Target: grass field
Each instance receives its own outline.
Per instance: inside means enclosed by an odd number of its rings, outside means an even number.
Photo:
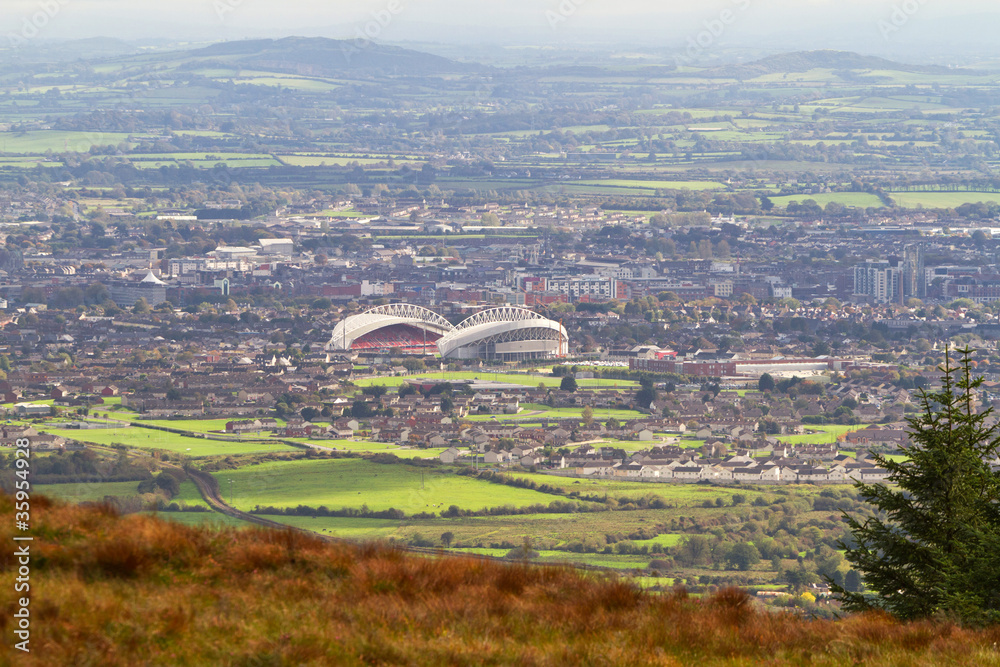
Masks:
[[[615,479],[588,479],[565,477],[535,473],[508,473],[514,477],[528,479],[540,485],[544,484],[563,489],[568,492],[577,491],[581,494],[636,499],[651,494],[660,498],[669,505],[675,505],[679,508],[687,507],[691,508],[703,506],[705,500],[714,501],[718,498],[722,498],[725,506],[731,505],[733,495],[738,494],[745,496],[748,502],[761,495],[772,497],[778,489],[783,489],[792,495],[803,495],[810,496],[820,492],[821,488],[809,485],[787,485],[761,491],[737,486],[716,486],[704,484],[681,484],[662,482],[642,482],[622,481]]]
[[[359,453],[390,453],[401,459],[416,460],[437,459],[447,448],[423,448],[399,447],[389,443],[382,443],[359,439],[354,441],[334,440],[312,440],[296,438],[292,442],[300,442],[305,445]]]
[[[211,528],[249,528],[256,527],[255,524],[237,519],[215,512],[150,512],[142,514],[150,514],[167,521],[187,526]]]
[[[173,153],[166,153],[130,154],[129,159],[133,161],[152,160],[156,161],[169,160],[199,162],[197,161],[219,162],[247,160],[260,160],[273,159],[272,155],[265,153],[237,153],[215,152],[192,152],[186,153],[177,152]]]
[[[362,541],[387,539],[395,537],[400,525],[400,521],[382,519],[325,517],[266,517],[283,524],[329,536]]]
[[[62,484],[33,484],[33,491],[38,494],[45,495],[75,503],[101,500],[106,496],[127,496],[138,495],[137,487],[140,482],[131,481],[127,482],[72,483]]]
[[[578,418],[582,416],[583,408],[551,408],[545,405],[525,404],[521,407],[527,412],[539,411],[543,413],[538,417],[549,419],[567,419]],[[649,416],[635,410],[620,410],[599,408],[594,410],[593,419],[598,420],[605,420],[614,418],[620,421],[637,419]]]
[[[128,140],[129,135],[122,133],[58,131],[54,130],[41,130],[24,132],[0,132],[0,153],[27,154],[37,154],[44,153],[49,150],[59,153],[67,150],[77,152],[86,152],[95,146],[115,146]]]
[[[386,163],[390,160],[394,160],[397,166],[408,165],[412,167],[419,166],[421,162],[414,160],[398,160],[386,157],[373,158],[367,157],[312,155],[278,155],[277,158],[289,166],[301,167],[344,166],[356,162],[362,165],[373,165]],[[370,217],[361,215],[353,216],[343,216],[335,215],[331,217]]]
[[[539,514],[507,516],[389,520],[354,518],[291,516],[270,516],[266,518],[327,536],[361,541],[390,540],[409,543],[418,539],[426,541],[435,547],[443,548],[442,534],[449,531],[454,536],[450,549],[503,557],[512,546],[521,544],[528,537],[538,551],[549,552],[547,562],[571,562],[604,567],[626,568],[645,567],[654,555],[635,555],[572,552],[575,543],[587,544],[602,551],[606,545],[605,536],[614,535],[620,541],[635,531],[647,530],[676,517],[678,511],[707,525],[717,525],[754,512],[750,507],[714,506],[715,497],[710,497],[714,507],[693,506],[679,510],[644,510],[565,514]],[[671,547],[683,540],[689,533],[669,532],[649,539],[629,541],[638,547]],[[809,512],[803,516],[804,520],[824,520],[829,513]],[[810,493],[820,491],[815,489],[802,489]],[[707,528],[696,534],[706,534],[710,532]]]
[[[831,202],[835,202],[845,206],[864,208],[885,206],[876,195],[865,193],[825,193],[812,195],[813,194],[769,197],[776,206],[784,208],[791,202],[795,201],[801,204],[810,199],[815,201],[819,206],[824,207]]]
[[[40,494],[50,496],[77,503],[91,501],[100,501],[106,496],[130,496],[139,495],[137,488],[140,482],[131,481],[127,482],[113,482],[53,484],[34,484],[34,491]],[[183,481],[180,486],[180,492],[172,501],[189,506],[208,506],[192,481]]]
[[[359,453],[378,453],[383,452],[390,453],[401,459],[437,459],[446,448],[427,448],[423,449],[408,447],[400,447],[390,443],[375,442],[363,439],[353,440],[312,440],[295,438],[289,440],[318,447],[333,449],[337,451],[347,451]]]
[[[714,501],[716,497],[722,497],[728,502],[736,491],[731,488],[685,484],[632,482],[604,479],[586,479],[566,478],[540,474],[524,473],[512,473],[513,476],[532,480],[539,484],[547,484],[564,489],[569,492],[576,491],[586,495],[594,495],[637,498],[650,494],[660,497],[669,504],[675,504],[679,506],[692,506],[701,505],[706,498]]]
[[[589,186],[602,186],[612,188],[643,190],[672,189],[709,190],[726,189],[726,184],[712,181],[678,181],[609,179],[607,180],[586,180],[574,181],[570,184]]]
[[[516,414],[502,415],[490,415],[473,413],[464,418],[472,422],[515,420],[531,419],[536,420],[582,420],[583,408],[550,408],[549,406],[533,404],[521,404],[521,412]],[[647,416],[637,411],[629,410],[602,409],[594,410],[593,419],[600,422],[605,422],[612,418],[622,421],[637,419]]]
[[[663,547],[673,547],[680,543],[687,535],[682,534],[662,534],[647,540],[635,540],[634,543],[641,547],[642,546],[648,546],[659,545]]]
[[[651,556],[641,555],[611,555],[587,553],[576,553],[567,551],[551,550],[538,550],[539,557],[534,559],[530,562],[554,565],[563,564],[577,566],[581,565],[585,566],[618,569],[645,569],[648,565]],[[473,548],[446,549],[444,553],[460,553],[489,556],[496,558],[504,558],[509,550],[505,549]]]
[[[439,537],[445,532],[452,532],[455,540],[448,552],[469,553],[503,558],[510,549],[499,544],[521,544],[525,536],[540,546],[541,557],[538,562],[579,564],[626,569],[646,566],[652,556],[586,553],[575,553],[555,548],[572,542],[612,533],[633,531],[663,516],[663,510],[622,513],[610,512],[567,515],[531,515],[500,517],[474,517],[458,519],[426,519],[401,521],[359,518],[280,516],[266,517],[280,523],[331,537],[363,541],[410,541],[416,538],[422,538],[441,548],[445,546]],[[663,534],[651,539],[635,541],[638,546],[674,546],[685,537],[681,534]]]
[[[966,203],[991,202],[1000,202],[1000,193],[992,192],[893,192],[889,194],[899,206],[906,208],[954,208]]]
[[[114,429],[89,430],[61,429],[43,425],[38,430],[75,440],[102,445],[121,444],[140,449],[160,449],[195,457],[266,452],[292,451],[296,448],[283,444],[231,443],[190,437],[159,431],[129,427]]]
[[[381,465],[367,461],[351,460],[272,462],[215,474],[225,499],[241,510],[248,511],[256,505],[271,505],[276,507],[325,506],[332,509],[369,507],[373,512],[395,508],[410,514],[425,512],[438,513],[452,505],[465,509],[476,510],[505,505],[522,506],[548,503],[562,498],[529,490],[508,487],[457,475],[437,469],[423,469],[405,465]]]
[[[197,486],[192,482],[188,480],[181,483],[178,495],[173,498],[172,501],[182,505],[193,506],[199,506],[208,507],[208,503],[203,498],[198,490]]]
[[[400,377],[389,377],[365,378],[355,381],[356,385],[364,387],[375,385],[384,385],[390,387],[394,387],[419,380],[425,380],[445,382],[451,380],[479,380],[521,385],[531,387],[536,387],[541,383],[547,387],[558,388],[563,378],[547,375],[537,375],[502,373],[494,373],[486,371],[473,372],[469,371],[455,371],[453,372],[440,372],[418,373],[410,376]],[[635,382],[624,380],[596,379],[582,379],[577,381],[579,387],[625,388],[638,386]]]
[[[802,444],[806,445],[823,444],[828,444],[836,442],[838,437],[853,431],[864,429],[867,425],[856,425],[852,426],[842,425],[808,425],[804,428],[818,432],[800,435],[782,436],[776,436],[779,441],[788,444]]]
[[[307,438],[290,438],[289,440],[295,442],[300,442],[304,444],[341,451],[362,452],[369,452],[396,451],[400,448],[390,443],[373,442],[365,440],[311,440]]]
[[[139,424],[188,431],[196,433],[202,433],[225,432],[225,424],[233,419],[193,419],[171,420],[152,420],[140,419],[137,414],[128,412],[112,412],[110,417]],[[266,431],[259,434],[248,434],[246,439],[265,439],[271,434]],[[284,426],[286,422],[281,419],[275,419],[279,426]]]
[[[265,77],[241,78],[234,79],[234,83],[248,85],[280,87],[295,90],[302,92],[328,92],[338,88],[341,86],[326,81],[293,77],[272,77]]]

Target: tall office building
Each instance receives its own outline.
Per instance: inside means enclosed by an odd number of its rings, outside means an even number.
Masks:
[[[903,296],[907,298],[913,297],[922,298],[926,296],[927,286],[924,264],[924,254],[922,244],[905,245],[902,264],[903,280]]]
[[[871,298],[877,303],[888,303],[899,299],[902,293],[901,275],[902,271],[898,267],[893,267],[888,260],[870,260],[854,268],[855,280],[854,294],[860,296],[867,296]]]

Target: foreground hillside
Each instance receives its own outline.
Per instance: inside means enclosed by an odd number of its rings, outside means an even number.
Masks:
[[[438,559],[407,555],[387,548],[330,544],[293,532],[194,529],[138,515],[120,518],[105,510],[53,504],[35,498],[33,508],[31,655],[12,650],[15,561],[9,548],[0,557],[5,585],[1,587],[3,652],[24,665],[311,665],[331,664],[718,665],[872,664],[877,665],[1000,664],[1000,629],[972,632],[945,623],[897,624],[884,617],[855,617],[840,622],[814,621],[757,611],[741,592],[729,591],[702,602],[680,594],[661,596],[641,593],[625,584],[573,571],[452,558]],[[13,517],[12,501],[3,495],[0,505],[4,516]],[[2,529],[4,542],[12,544],[11,520]]]

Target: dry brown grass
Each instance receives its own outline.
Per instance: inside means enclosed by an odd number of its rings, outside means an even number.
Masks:
[[[501,564],[464,558],[429,558],[406,555],[383,546],[332,545],[295,532],[193,529],[143,516],[117,517],[108,511],[36,502],[32,505],[36,536],[32,567],[32,654],[15,656],[10,639],[15,594],[11,583],[0,586],[0,623],[5,639],[4,661],[28,665],[365,665],[935,665],[1000,665],[1000,629],[973,631],[938,622],[903,624],[881,615],[857,616],[838,622],[805,620],[795,616],[763,612],[741,590],[726,590],[708,600],[694,600],[681,593],[663,596],[642,593],[625,582],[564,569]],[[0,556],[5,581],[12,582],[15,564],[6,548]],[[10,520],[0,523],[0,537],[12,545]],[[13,514],[9,497],[0,498],[4,516]]]

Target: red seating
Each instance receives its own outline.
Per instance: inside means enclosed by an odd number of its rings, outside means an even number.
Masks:
[[[399,348],[408,353],[419,354],[436,350],[436,343],[441,335],[430,332],[424,332],[419,329],[404,325],[394,325],[370,333],[354,341],[351,347],[355,350],[374,350]]]

